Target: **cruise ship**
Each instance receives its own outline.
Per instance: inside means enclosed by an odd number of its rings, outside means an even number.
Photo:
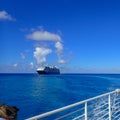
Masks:
[[[56,67],[54,66],[42,66],[37,69],[38,74],[60,74],[60,70]]]

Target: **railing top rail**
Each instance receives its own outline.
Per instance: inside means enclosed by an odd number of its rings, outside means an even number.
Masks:
[[[58,109],[47,112],[33,117],[32,117],[25,120],[31,120],[38,119],[49,116],[50,115],[63,111],[77,106],[87,102],[90,102],[91,101],[99,98],[105,96],[115,93],[120,93],[120,89],[116,89],[115,91],[109,92],[95,97],[85,100],[72,104]]]

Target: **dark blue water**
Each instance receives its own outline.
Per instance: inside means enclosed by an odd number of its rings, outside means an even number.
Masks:
[[[103,93],[107,92],[120,88],[120,75],[116,74],[91,74],[93,75],[87,74],[66,74],[59,75],[41,76],[37,74],[0,74],[0,103],[5,103],[8,105],[12,105],[16,106],[20,109],[18,117],[19,117],[19,120],[22,120],[39,114],[45,112],[74,103],[75,102],[99,95]]]

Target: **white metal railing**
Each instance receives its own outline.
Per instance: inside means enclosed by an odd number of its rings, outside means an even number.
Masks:
[[[120,117],[120,97],[119,92],[120,94],[120,89],[117,89],[117,90],[104,94],[91,98],[86,100],[69,105],[52,111],[42,114],[26,119],[27,120],[97,120],[118,120]]]

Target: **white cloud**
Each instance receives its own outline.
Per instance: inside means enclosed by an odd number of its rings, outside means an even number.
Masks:
[[[26,36],[28,40],[29,39],[41,41],[61,41],[61,37],[57,34],[51,33],[47,31],[43,31],[37,30],[35,31],[30,34],[29,34]]]
[[[34,56],[36,59],[38,64],[42,64],[46,62],[46,56],[52,52],[52,50],[47,48],[40,47],[36,47],[36,48],[33,54],[34,54]]]
[[[55,46],[57,50],[56,53],[57,51],[58,61],[56,61],[60,64],[64,64],[67,63],[63,58],[62,60],[62,55],[63,51],[64,47],[63,49],[63,44],[61,42],[57,42],[56,41]]]
[[[0,20],[8,20],[12,21],[16,19],[12,18],[10,14],[9,14],[5,11],[0,11]]]
[[[61,59],[60,60],[59,58],[58,63],[63,64],[67,63],[65,60]]]
[[[30,67],[33,68],[34,68],[34,63],[32,62],[30,62]]]
[[[60,54],[62,53],[63,49],[63,44],[61,42],[57,42],[56,41],[55,46],[57,49],[57,53]]]
[[[17,67],[18,65],[16,62],[14,65],[13,63],[13,67]]]
[[[35,29],[37,30],[33,29],[35,30],[31,31],[31,33],[26,36],[28,40],[29,39],[38,41],[43,42],[47,41],[47,44],[52,43],[50,42],[54,43],[54,47],[56,48],[56,53],[58,57],[58,63],[62,64],[60,63],[66,63],[66,61],[62,59],[62,56],[64,48],[62,42],[61,36],[57,34],[46,31],[45,32],[42,28],[41,30]],[[38,63],[46,62],[46,55],[41,56],[43,51],[42,50],[38,50],[38,49],[37,47],[36,52],[34,52],[34,57],[37,59]],[[47,53],[49,54],[50,51]],[[47,48],[43,47],[44,48],[46,49]],[[39,51],[39,56],[38,54]],[[49,50],[51,49],[48,49]]]
[[[24,54],[22,53],[20,54],[22,59],[25,59],[26,58]]]

